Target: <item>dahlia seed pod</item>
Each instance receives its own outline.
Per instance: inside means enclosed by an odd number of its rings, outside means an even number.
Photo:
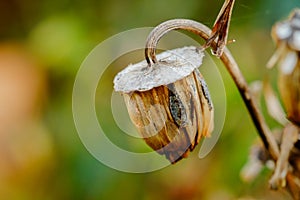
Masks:
[[[203,78],[198,69],[202,62],[203,55],[203,50],[195,47],[184,47],[161,53],[157,57],[157,62],[150,65],[145,61],[129,66],[115,76],[114,83],[114,87],[115,91],[121,92],[124,98],[129,114],[131,120],[136,127],[139,133],[150,147],[159,153],[165,155],[168,160],[173,164],[182,158],[187,156],[189,152],[193,150],[202,136],[209,136],[213,128],[213,107],[208,90],[207,86]]]
[[[269,68],[272,67],[279,61],[279,73],[278,84],[281,97],[287,113],[287,118],[294,123],[300,125],[300,8],[293,11],[288,20],[275,24],[272,30],[272,35],[277,45],[277,49],[267,65]]]

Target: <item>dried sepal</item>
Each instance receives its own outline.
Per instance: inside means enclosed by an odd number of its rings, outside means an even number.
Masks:
[[[235,0],[225,0],[225,1],[219,13],[212,29],[212,31],[210,37],[208,38],[204,47],[207,48],[205,47],[211,46],[212,42],[216,39],[217,39],[217,44],[216,49],[212,50],[212,53],[218,57],[220,57],[223,53],[225,47],[227,43],[228,33],[230,24],[231,16]]]
[[[160,60],[153,66],[149,67],[146,62],[143,62],[131,65],[126,69],[118,74],[115,79],[115,89],[123,89],[122,93],[129,113],[130,118],[140,134],[149,146],[160,154],[165,155],[168,160],[173,164],[182,158],[187,156],[190,151],[192,151],[199,142],[200,138],[204,136],[209,136],[213,128],[213,108],[208,89],[202,76],[195,65],[201,63],[203,55],[199,56],[197,61],[182,59],[187,57],[187,55],[177,55],[172,52],[182,52],[184,48],[166,52],[157,56]],[[170,80],[170,74],[168,69],[161,69],[157,74],[155,67],[176,69],[177,75],[181,77],[174,81],[164,82],[163,78]],[[132,86],[132,83],[121,87],[119,84],[124,82],[123,78],[128,79],[129,76],[133,80],[139,80],[143,86],[139,85]],[[201,54],[197,48],[191,47],[189,52],[191,57]],[[185,77],[181,74],[187,73],[186,69],[191,69],[191,66],[195,67]],[[151,83],[146,83],[143,81],[148,81],[150,76],[154,77]],[[134,88],[134,90],[129,90],[129,87]]]

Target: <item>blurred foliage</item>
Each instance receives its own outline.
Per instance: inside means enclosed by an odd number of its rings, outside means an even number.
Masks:
[[[213,151],[204,160],[197,159],[197,149],[189,157],[176,164],[156,172],[144,174],[128,174],[116,171],[103,165],[90,155],[80,141],[75,129],[72,117],[72,88],[76,73],[85,57],[98,43],[115,34],[132,28],[154,26],[168,19],[175,18],[188,18],[197,20],[211,27],[224,1],[188,0],[154,0],[150,1],[142,0],[88,0],[84,1],[72,0],[43,0],[39,1],[27,0],[1,0],[0,5],[0,156],[0,199],[150,199],[273,199],[289,199],[283,191],[276,193],[268,190],[267,181],[271,173],[267,169],[252,183],[243,183],[239,176],[240,170],[246,161],[249,149],[257,134],[245,107],[234,84],[220,62],[216,61],[223,76],[227,95],[227,114],[224,129],[220,139]],[[234,9],[229,38],[234,38],[236,43],[228,45],[249,82],[262,78],[266,73],[265,64],[275,50],[270,35],[270,28],[274,22],[287,16],[294,7],[299,6],[299,0],[263,0],[238,0]],[[113,75],[118,71],[106,73],[108,78],[101,80],[109,89],[97,92],[97,100],[98,110],[109,107],[110,103],[105,97],[111,97]],[[120,133],[113,120],[110,111],[107,109],[97,113],[100,121],[109,116],[103,126]],[[116,136],[110,136],[118,143],[129,145]],[[267,117],[267,122],[276,128],[276,123]],[[123,65],[119,63],[119,69],[125,67],[131,60]],[[276,71],[272,72],[272,76],[276,76]]]

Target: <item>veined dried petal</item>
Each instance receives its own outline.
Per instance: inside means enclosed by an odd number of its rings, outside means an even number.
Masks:
[[[166,52],[158,55],[159,61],[153,66],[149,67],[147,63],[143,62],[130,66],[116,76],[115,80],[115,89],[121,89],[131,119],[141,135],[149,146],[160,154],[164,154],[169,161],[174,163],[182,158],[187,156],[189,152],[193,150],[202,136],[209,136],[213,128],[213,108],[208,89],[202,76],[195,65],[201,63],[203,54],[196,47],[189,47]],[[160,70],[155,68],[173,68],[176,73],[177,78],[171,77],[174,74],[168,74],[169,70],[165,69]],[[125,80],[129,77],[133,80],[137,80],[138,85],[126,84]],[[189,60],[184,59],[190,57],[197,58],[196,55],[200,55],[197,61]],[[187,52],[189,56],[183,54],[177,55],[173,52]],[[154,77],[151,83],[145,83],[150,76]],[[185,76],[188,67],[190,72]],[[168,81],[162,80],[164,78],[168,79]],[[120,86],[123,82],[125,85]]]

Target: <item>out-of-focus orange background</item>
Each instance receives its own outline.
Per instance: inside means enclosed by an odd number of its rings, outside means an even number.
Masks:
[[[94,1],[44,0],[40,1],[24,0],[1,0],[0,5],[0,199],[26,200],[39,199],[140,199],[148,200],[153,199],[268,199],[290,199],[283,190],[277,193],[269,191],[267,183],[272,171],[265,169],[252,183],[244,183],[240,178],[240,171],[247,159],[249,149],[257,135],[254,127],[234,84],[220,63],[227,94],[227,115],[223,132],[219,141],[213,151],[205,159],[199,160],[196,152],[191,154],[189,158],[159,171],[145,174],[129,174],[110,169],[93,158],[83,146],[76,132],[72,116],[72,89],[74,80],[81,63],[88,54],[98,43],[115,34],[133,28],[154,26],[168,19],[175,18],[187,18],[194,19],[211,27],[224,1],[191,0],[187,1],[173,0],[158,1],[126,0]],[[275,47],[270,36],[270,30],[273,23],[286,17],[293,8],[300,5],[296,0],[263,0],[238,0],[234,8],[229,37],[235,39],[236,43],[228,45],[249,82],[262,78],[267,71],[264,66],[274,51]],[[278,125],[267,116],[267,121],[273,128]],[[107,113],[98,113],[100,118]],[[98,100],[99,105],[107,102]],[[112,126],[112,122],[104,125]],[[112,83],[106,83],[112,87]]]

